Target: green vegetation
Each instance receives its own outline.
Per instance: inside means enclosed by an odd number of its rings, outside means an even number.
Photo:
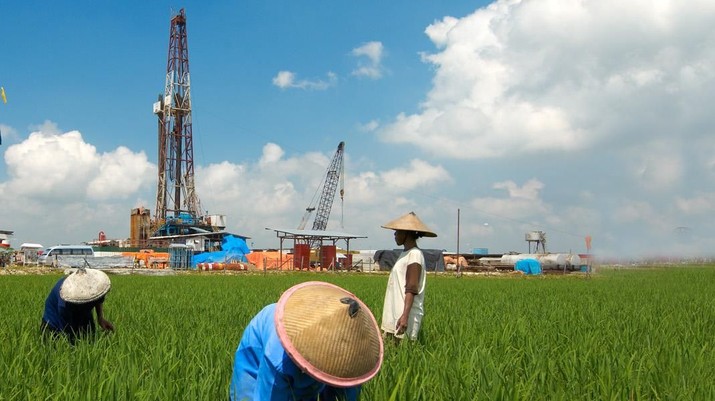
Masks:
[[[418,343],[387,344],[384,365],[378,376],[364,386],[363,400],[715,400],[715,267],[609,270],[587,278],[581,275],[532,277],[454,277],[450,275],[428,277],[425,321]],[[76,400],[121,399],[144,400],[203,400],[226,399],[235,348],[247,323],[264,305],[276,301],[283,290],[303,280],[331,281],[353,292],[368,304],[380,320],[386,275],[325,274],[304,273],[257,275],[197,274],[161,277],[114,275],[105,307],[106,317],[115,324],[118,332],[72,346],[65,341],[44,341],[37,335],[45,297],[59,275],[0,276],[0,400],[51,399]]]

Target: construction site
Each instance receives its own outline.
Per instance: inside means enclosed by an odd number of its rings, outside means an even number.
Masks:
[[[226,232],[228,216],[204,210],[196,189],[190,70],[186,14],[182,8],[170,21],[167,61],[164,87],[151,108],[157,120],[158,168],[155,204],[153,209],[143,206],[132,209],[129,216],[129,238],[125,240],[109,240],[101,230],[95,240],[86,242],[94,248],[96,265],[109,264],[125,267],[159,269],[194,269],[202,271],[257,270],[389,270],[398,254],[396,250],[360,251],[351,248],[351,240],[368,238],[364,235],[326,230],[335,199],[339,194],[341,205],[344,199],[344,165],[345,141],[339,143],[319,187],[296,227],[266,227],[275,232],[278,247],[268,250],[251,250],[246,243],[251,237],[245,233]],[[487,271],[521,271],[527,274],[538,274],[545,270],[565,272],[590,270],[591,255],[549,253],[546,249],[546,234],[540,231],[526,233],[529,252],[522,254],[489,254],[485,248],[465,254],[425,249],[428,271],[482,272]],[[25,264],[52,256],[56,265],[74,258],[72,254],[47,255],[48,250],[37,244],[23,244],[15,259]],[[12,232],[6,231],[3,235],[3,246]],[[10,256],[3,259],[7,264]]]

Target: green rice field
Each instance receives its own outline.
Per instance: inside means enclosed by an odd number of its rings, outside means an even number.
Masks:
[[[715,265],[703,267],[604,269],[589,277],[581,274],[530,277],[429,275],[423,328],[419,342],[386,343],[384,364],[377,376],[363,387],[362,400],[715,400]],[[301,281],[318,280],[333,282],[354,293],[368,304],[379,321],[387,278],[385,274],[332,273],[247,274],[199,273],[168,276],[110,275],[113,286],[105,304],[105,317],[115,324],[116,332],[71,346],[65,341],[44,340],[38,335],[45,297],[61,274],[27,275],[0,275],[0,400],[227,400],[234,352],[247,322],[265,305],[276,301],[284,290]]]

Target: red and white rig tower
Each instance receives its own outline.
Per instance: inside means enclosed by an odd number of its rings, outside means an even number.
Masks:
[[[192,126],[190,79],[186,21],[185,12],[183,8],[171,20],[168,59],[164,93],[153,106],[153,111],[158,117],[158,185],[155,216],[153,225],[154,235],[167,235],[182,234],[184,230],[177,226],[188,224],[192,226],[203,226],[203,211],[195,189]]]

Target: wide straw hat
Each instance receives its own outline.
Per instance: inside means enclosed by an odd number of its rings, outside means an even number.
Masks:
[[[427,227],[417,216],[413,211],[406,214],[381,226],[383,228],[396,230],[413,231],[422,233],[426,237],[437,237],[437,234]]]
[[[316,380],[337,387],[352,387],[366,382],[378,372],[382,364],[384,349],[381,335],[376,320],[367,306],[353,294],[335,285],[323,282],[312,281],[295,285],[283,293],[277,304],[275,315],[276,329],[281,342],[286,351],[296,365]]]
[[[78,268],[75,272],[71,273],[64,281],[60,289],[60,297],[67,302],[79,304],[89,303],[98,299],[105,295],[111,289],[111,283],[109,277],[103,272],[99,270],[88,268]]]

